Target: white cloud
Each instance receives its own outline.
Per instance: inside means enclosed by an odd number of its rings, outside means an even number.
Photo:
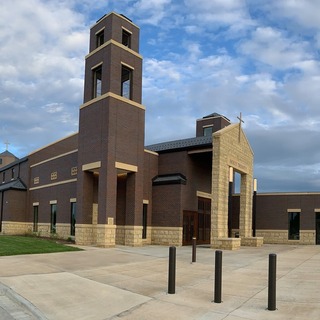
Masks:
[[[141,23],[148,24],[156,26],[160,24],[160,23],[168,14],[170,10],[169,9],[171,5],[171,0],[151,0],[147,1],[143,0],[139,0],[134,3],[128,10],[132,15],[139,15],[141,19],[139,19]]]
[[[319,175],[319,170],[315,174],[320,156],[316,148],[320,125],[319,91],[320,83],[320,65],[318,53],[320,46],[320,28],[318,22],[319,2],[310,0],[298,1],[273,1],[237,0],[122,0],[98,1],[84,0],[14,0],[3,2],[0,13],[0,139],[8,139],[18,156],[24,156],[29,152],[77,130],[78,126],[78,111],[83,95],[84,57],[88,51],[89,27],[99,18],[110,11],[122,12],[141,28],[140,49],[144,57],[143,92],[143,102],[146,106],[146,142],[150,143],[195,136],[195,119],[214,112],[221,113],[237,123],[237,117],[241,111],[245,122],[244,126],[256,155],[256,174],[267,191],[276,185],[287,191],[293,186],[295,180],[300,182],[305,163],[305,174]],[[314,190],[319,177],[303,187]],[[278,180],[284,171],[291,178]]]
[[[311,58],[307,42],[300,40],[300,41],[286,37],[285,32],[279,30],[271,27],[258,27],[252,34],[251,39],[245,40],[242,43],[239,48],[240,52],[249,56],[258,61],[269,65],[275,68],[284,69],[295,67],[298,67],[300,62]]]
[[[0,132],[0,136],[11,141],[11,145],[21,144],[21,149],[17,155],[23,155],[27,153],[29,144],[35,131],[44,133],[32,145],[36,148],[47,143],[46,138],[54,140],[68,132],[77,130],[78,113],[74,106],[80,106],[82,97],[83,85],[84,54],[86,54],[88,45],[88,25],[85,24],[82,16],[74,11],[63,1],[42,1],[38,0],[22,1],[14,0],[3,4],[0,13],[0,95],[6,98],[0,102],[1,114],[1,121],[7,122]],[[16,119],[18,114],[21,120]],[[14,6],[14,14],[11,13]],[[48,119],[52,125],[48,125]],[[52,127],[60,128],[53,130]]]

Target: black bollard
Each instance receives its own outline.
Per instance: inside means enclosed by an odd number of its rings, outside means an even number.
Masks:
[[[268,287],[268,311],[272,311],[276,310],[276,265],[277,255],[275,254],[269,254],[269,268]]]
[[[221,299],[222,279],[222,251],[218,250],[215,253],[215,275],[214,294],[214,302],[217,303],[222,303]]]
[[[175,294],[175,290],[176,266],[176,247],[173,247],[173,246],[169,248],[169,263],[168,282],[168,293],[171,294]]]
[[[196,262],[196,239],[194,236],[192,239],[192,262]]]

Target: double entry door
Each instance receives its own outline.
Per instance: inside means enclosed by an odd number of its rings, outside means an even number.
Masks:
[[[211,219],[211,215],[207,213],[203,213],[190,211],[184,211],[183,216],[183,245],[192,245],[192,239],[194,236],[197,240],[197,244],[210,244]]]

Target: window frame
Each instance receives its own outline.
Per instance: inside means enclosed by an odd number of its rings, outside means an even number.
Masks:
[[[92,69],[92,97],[93,99],[101,96],[102,94],[102,64],[99,65]]]
[[[122,29],[122,45],[127,46],[125,47],[131,48],[131,38],[132,34],[128,30]]]
[[[52,234],[56,234],[57,215],[57,203],[51,203],[50,206],[51,211],[50,220],[50,233]]]
[[[288,211],[288,240],[300,240],[300,227],[301,223],[300,222],[301,211]]]
[[[204,126],[203,129],[203,136],[212,136],[213,132],[213,125],[209,125],[211,126]],[[209,131],[208,129],[210,129],[210,133]],[[207,132],[209,133],[206,133]]]
[[[99,31],[95,34],[96,38],[96,48],[97,48],[104,44],[104,29],[103,29]]]
[[[122,63],[121,72],[121,96],[128,99],[132,100],[132,85],[133,73],[133,69],[126,65],[123,65]],[[124,71],[126,71],[126,74],[124,74]]]
[[[148,209],[148,205],[147,203],[143,203],[143,207],[142,220],[142,228],[143,226],[142,233],[142,239],[147,239],[147,223]]]
[[[70,204],[70,234],[71,236],[75,236],[75,232],[76,218],[76,203],[75,201],[71,201]]]
[[[39,205],[34,205],[33,208],[33,232],[38,232],[38,227],[39,211]]]

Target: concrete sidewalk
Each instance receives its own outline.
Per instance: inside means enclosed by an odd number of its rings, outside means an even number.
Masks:
[[[222,303],[213,303],[214,261],[215,250],[197,246],[197,263],[191,263],[191,247],[177,247],[176,294],[167,294],[168,284],[168,247],[154,246],[135,248],[121,246],[111,249],[103,249],[91,247],[83,247],[86,251],[49,254],[0,257],[0,281],[11,293],[11,303],[17,297],[16,306],[24,306],[25,315],[19,314],[15,315],[6,311],[6,303],[2,300],[8,298],[6,294],[0,294],[0,319],[50,319],[54,320],[79,319],[215,319],[235,320],[252,319],[299,319],[318,320],[320,316],[320,246],[299,246],[265,245],[261,248],[242,247],[239,251],[223,251],[223,262]],[[277,311],[266,311],[268,303],[268,253],[277,253]]]

